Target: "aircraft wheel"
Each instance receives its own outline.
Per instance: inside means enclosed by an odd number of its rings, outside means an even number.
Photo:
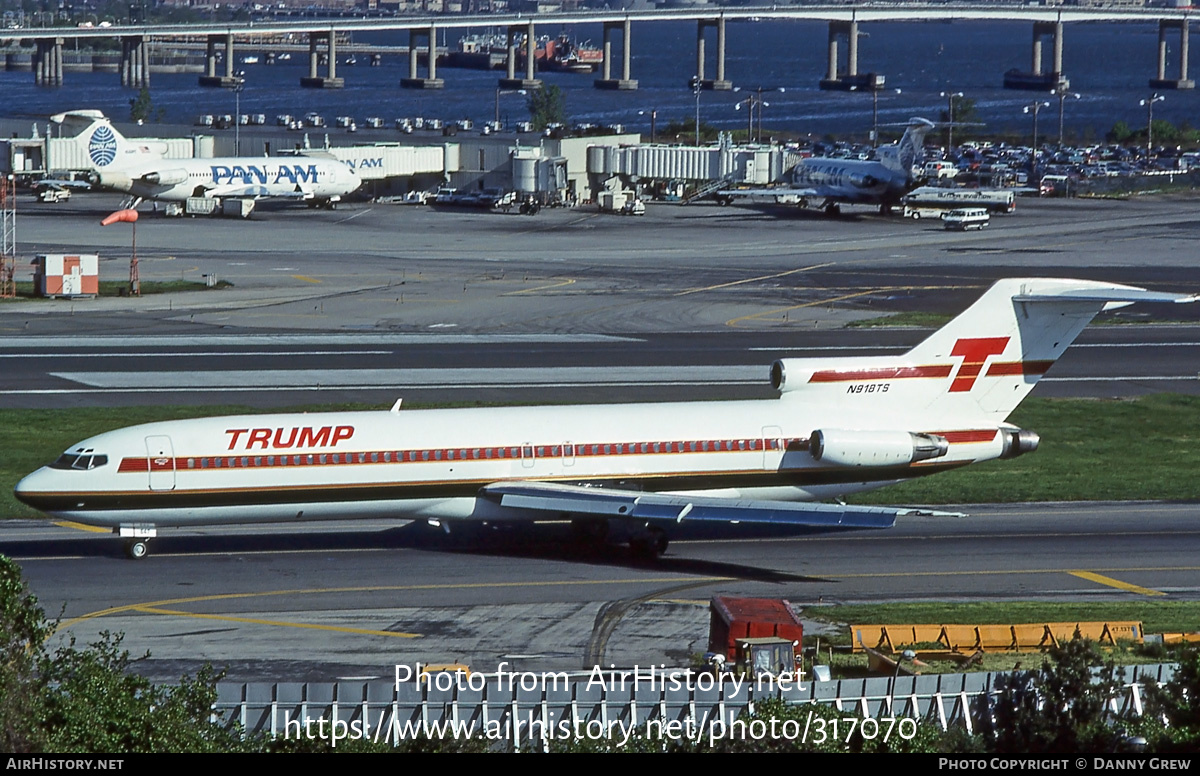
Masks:
[[[142,540],[130,540],[125,543],[124,550],[127,557],[132,560],[139,560],[147,556],[148,552],[148,545],[146,541]]]
[[[840,206],[836,204],[831,204],[826,207],[825,210],[826,215],[831,216],[836,216],[840,215]]]
[[[912,213],[911,218],[915,221],[919,221],[921,217],[922,216],[918,213]]]
[[[630,540],[631,551],[637,557],[645,559],[655,559],[665,553],[668,545],[668,540],[665,533],[660,529],[650,529],[644,533]]]

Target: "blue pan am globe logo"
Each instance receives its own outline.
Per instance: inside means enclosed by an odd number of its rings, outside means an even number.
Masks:
[[[117,140],[115,134],[111,128],[106,126],[100,126],[92,134],[89,142],[88,153],[93,163],[100,167],[106,166],[114,162],[117,152]]]

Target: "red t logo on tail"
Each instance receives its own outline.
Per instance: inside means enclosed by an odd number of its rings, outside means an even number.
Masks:
[[[971,390],[982,370],[988,356],[1003,354],[1010,337],[992,337],[990,338],[962,338],[957,340],[951,354],[953,356],[961,356],[963,361],[948,392],[967,392]]]

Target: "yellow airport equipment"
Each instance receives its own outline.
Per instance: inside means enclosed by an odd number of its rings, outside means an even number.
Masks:
[[[895,653],[910,648],[917,652],[970,652],[1037,651],[1078,637],[1109,645],[1122,641],[1143,642],[1142,622],[1069,622],[1061,623],[968,625],[964,624],[896,624],[850,625],[853,651],[863,651],[866,647]]]

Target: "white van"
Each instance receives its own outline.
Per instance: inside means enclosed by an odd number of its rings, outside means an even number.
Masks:
[[[961,208],[948,211],[942,216],[944,228],[948,230],[958,230],[963,231],[974,228],[981,229],[988,225],[990,221],[990,216],[986,208]]]

